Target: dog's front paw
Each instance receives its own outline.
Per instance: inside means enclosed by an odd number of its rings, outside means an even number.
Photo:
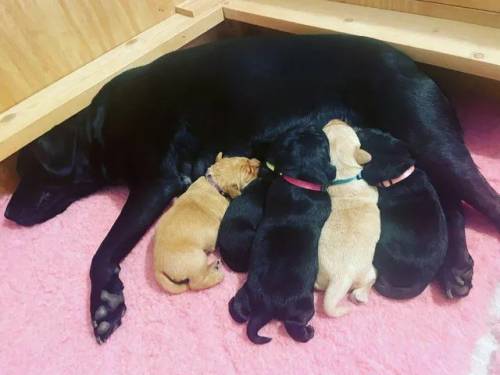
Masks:
[[[472,257],[468,256],[464,259],[459,261],[449,262],[451,261],[446,261],[439,273],[438,277],[441,284],[447,297],[451,299],[464,297],[468,295],[472,287],[473,269],[474,263]]]
[[[126,307],[124,301],[123,288],[123,284],[119,278],[119,267],[115,267],[110,280],[102,285],[97,285],[93,281],[91,295],[91,318],[95,336],[98,343],[103,344],[121,324],[121,320],[126,311]]]

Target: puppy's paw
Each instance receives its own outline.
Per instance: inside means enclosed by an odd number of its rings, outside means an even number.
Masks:
[[[365,304],[368,302],[369,294],[369,289],[365,288],[357,288],[359,289],[354,289],[350,295],[350,300],[355,303],[360,304]]]
[[[329,316],[337,318],[341,317],[349,313],[351,309],[349,307],[345,306],[339,306],[329,313],[327,313]]]
[[[212,263],[211,268],[211,275],[213,280],[215,284],[222,282],[224,278],[224,273],[222,269],[222,264],[220,260],[215,261],[217,262]]]
[[[289,335],[296,341],[305,343],[306,342],[313,338],[314,334],[314,328],[310,325],[306,326],[291,322],[285,322],[285,327]]]
[[[94,332],[97,342],[100,344],[104,343],[121,324],[121,320],[126,311],[126,307],[124,301],[123,288],[123,284],[118,276],[120,268],[116,267],[109,281],[102,286],[92,283],[91,300],[91,316]]]
[[[451,299],[464,297],[468,295],[472,287],[473,269],[474,263],[472,257],[468,256],[465,259],[460,261],[450,262],[446,261],[439,273],[438,277],[441,284],[447,297]]]

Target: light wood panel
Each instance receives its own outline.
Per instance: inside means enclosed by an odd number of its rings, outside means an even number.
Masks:
[[[213,27],[224,20],[221,8],[217,7],[195,17],[191,17],[175,14],[123,44],[111,50],[93,61],[61,79],[0,114],[0,161],[4,159],[64,120],[88,105],[100,88],[113,77],[126,69],[145,64],[166,53],[179,48]]]
[[[432,2],[453,5],[470,8],[477,9],[489,10],[491,11],[500,12],[500,0],[425,0],[423,1]]]
[[[177,0],[0,0],[0,113],[4,110],[96,58],[116,46],[173,14]]]
[[[494,12],[490,11],[443,4],[430,1],[420,0],[331,0],[339,2],[391,10],[428,16],[454,20],[481,25],[500,28],[500,12]]]
[[[210,9],[220,6],[223,0],[186,0],[181,3],[174,8],[177,13],[192,17],[196,16]]]
[[[260,26],[295,33],[314,33],[337,32],[370,37],[390,43],[418,61],[484,77],[500,80],[500,29],[423,16],[321,0],[310,0],[306,2],[299,0],[228,0],[223,5],[224,13],[227,18]]]

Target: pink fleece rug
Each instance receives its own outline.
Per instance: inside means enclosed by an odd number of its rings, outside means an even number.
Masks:
[[[348,316],[335,320],[326,318],[320,309],[312,321],[317,335],[307,344],[293,343],[279,323],[273,322],[261,331],[274,339],[266,346],[255,346],[247,340],[244,327],[234,323],[227,313],[227,303],[243,281],[244,277],[228,272],[222,285],[203,292],[172,296],[165,295],[155,283],[152,270],[152,230],[147,234],[122,265],[122,273],[128,310],[122,326],[105,345],[99,347],[93,339],[88,310],[89,281],[88,270],[92,256],[120,211],[128,193],[123,188],[105,191],[75,203],[66,212],[47,222],[32,228],[21,228],[0,217],[0,374],[167,374],[171,375],[202,374],[373,374],[500,375],[500,355],[497,350],[500,339],[500,250],[498,233],[482,216],[470,208],[466,208],[468,245],[476,263],[473,291],[466,299],[449,302],[435,285],[413,301],[399,302],[385,299],[373,293],[368,305],[357,308]],[[488,180],[500,191],[500,106],[491,99],[458,100],[457,104],[469,148]],[[4,210],[9,197],[1,197],[0,212]]]

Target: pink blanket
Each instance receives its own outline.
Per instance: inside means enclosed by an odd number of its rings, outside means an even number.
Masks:
[[[274,339],[266,346],[255,346],[247,340],[244,327],[233,322],[227,313],[227,303],[242,283],[243,277],[227,271],[224,283],[210,290],[176,296],[165,295],[155,283],[152,270],[152,230],[146,235],[122,265],[122,273],[128,310],[123,324],[105,345],[99,347],[93,338],[88,309],[89,283],[88,271],[92,256],[120,211],[127,194],[122,188],[104,191],[74,204],[64,213],[45,223],[31,228],[22,228],[0,217],[0,374],[166,374],[170,375],[203,374],[383,374],[423,375],[500,374],[500,354],[496,352],[500,338],[500,255],[499,236],[491,224],[471,208],[466,209],[468,246],[476,262],[474,284],[471,294],[463,300],[451,301],[445,299],[438,286],[432,286],[414,300],[401,302],[384,299],[373,292],[367,306],[356,307],[349,316],[329,320],[322,312],[320,305],[312,323],[316,329],[316,336],[307,344],[296,343],[289,338],[280,324],[274,321],[261,331]],[[459,100],[457,104],[469,148],[487,179],[500,191],[500,106],[492,100]],[[8,196],[0,199],[0,212],[4,211]]]

